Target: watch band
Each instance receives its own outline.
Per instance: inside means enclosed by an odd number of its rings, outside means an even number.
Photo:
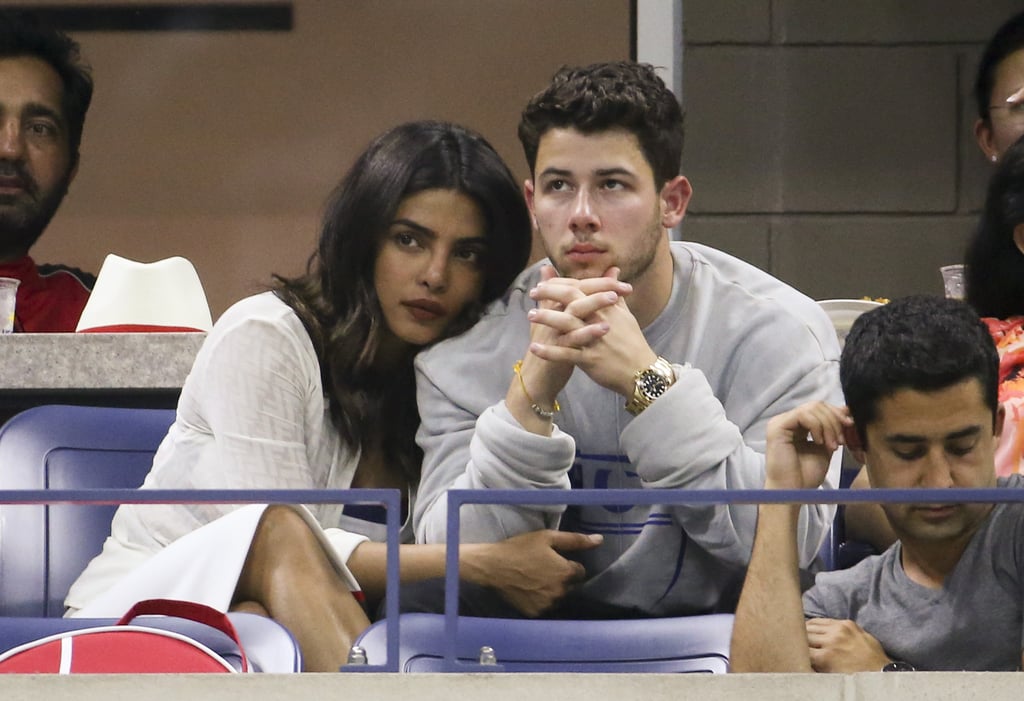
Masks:
[[[881,668],[881,672],[894,672],[917,671],[913,665],[907,662],[900,660],[892,660]]]
[[[656,399],[675,383],[676,379],[673,367],[665,358],[659,356],[649,367],[637,371],[634,376],[634,390],[633,395],[625,405],[625,409],[635,416],[641,413]]]

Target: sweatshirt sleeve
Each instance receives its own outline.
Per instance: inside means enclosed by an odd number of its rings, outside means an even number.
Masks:
[[[675,365],[677,381],[667,392],[624,428],[620,441],[646,488],[679,489],[762,489],[764,482],[764,436],[768,419],[810,400],[831,396],[830,388],[838,386],[835,362],[822,361],[782,375],[779,382],[751,384],[759,390],[737,393],[746,399],[732,399],[728,392],[724,401],[717,398],[702,372],[687,365]],[[757,505],[688,505],[673,507],[674,516],[692,540],[722,559],[743,564],[749,559],[757,520]],[[807,567],[816,556],[832,524],[835,506],[816,504],[801,509],[798,538],[801,566]],[[824,488],[829,489],[837,485],[842,451],[835,452]],[[729,407],[730,402],[742,402],[743,409]],[[742,429],[730,416],[742,421]]]
[[[414,519],[417,542],[444,543],[447,530],[447,490],[455,489],[570,489],[568,471],[572,466],[575,450],[575,441],[556,426],[551,437],[538,436],[523,429],[506,408],[503,401],[484,409],[474,422],[472,414],[459,408],[424,376],[420,374],[419,397],[423,419],[417,438],[425,455]],[[564,505],[467,505],[462,506],[461,515],[461,542],[492,542],[540,528],[557,528]]]

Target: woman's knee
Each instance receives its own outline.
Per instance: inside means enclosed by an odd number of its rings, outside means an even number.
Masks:
[[[232,612],[237,612],[254,614],[269,618],[270,614],[262,604],[256,601],[250,600],[234,601],[228,609]]]
[[[270,545],[287,546],[294,547],[303,540],[313,543],[318,542],[310,526],[297,510],[290,505],[274,504],[266,507],[256,530],[254,541],[266,543]]]

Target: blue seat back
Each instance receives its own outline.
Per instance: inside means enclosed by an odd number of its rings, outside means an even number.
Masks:
[[[460,663],[477,664],[481,647],[493,647],[499,672],[633,672],[656,673],[684,672],[727,673],[733,614],[708,615],[652,619],[581,620],[500,619],[459,616],[456,655]],[[445,618],[443,614],[410,613],[400,615],[399,672],[445,672]],[[384,664],[386,656],[386,621],[379,621],[368,628],[355,643],[366,650],[368,664]],[[477,667],[474,671],[486,671],[486,667]]]
[[[137,488],[151,469],[152,457],[174,419],[174,410],[47,405],[31,408],[14,416],[0,428],[0,489]],[[62,616],[66,592],[91,559],[100,552],[117,505],[0,505],[0,616]]]

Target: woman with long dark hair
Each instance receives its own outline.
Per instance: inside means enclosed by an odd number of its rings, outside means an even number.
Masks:
[[[980,149],[989,161],[996,163],[1001,159],[1005,150],[1024,133],[1024,12],[1019,12],[1004,22],[988,41],[979,61],[973,92],[978,116],[973,129]]]
[[[1024,341],[1024,136],[1006,150],[990,178],[984,208],[978,226],[965,254],[965,298],[983,318],[994,338],[1000,357],[999,401],[1006,413],[996,456],[997,473],[1001,476],[1019,472],[1024,464]]]
[[[413,438],[418,424],[412,363],[418,349],[470,327],[486,303],[498,298],[527,261],[531,232],[527,210],[512,175],[492,147],[479,135],[449,123],[415,122],[396,127],[374,140],[340,183],[326,209],[319,244],[304,275],[293,279],[276,276],[273,290],[240,301],[222,315],[207,338],[183,387],[174,424],[157,452],[145,488],[400,488],[406,496],[404,508],[412,510],[421,456]],[[334,671],[344,662],[351,641],[370,622],[366,613],[383,594],[385,575],[384,529],[371,512],[334,505],[234,507],[178,504],[120,506],[104,549],[73,586],[66,601],[72,616],[120,616],[135,600],[158,597],[198,601],[222,610],[252,611],[277,619],[297,636],[308,671]],[[540,531],[494,544],[463,545],[459,568],[466,580],[492,587],[527,616],[545,609],[583,572],[558,552],[593,546],[593,540],[580,534]],[[403,582],[443,575],[444,546],[402,545],[400,568]],[[354,589],[366,596],[366,610],[353,595]],[[411,543],[411,529],[403,529],[404,540]]]
[[[988,186],[984,208],[974,235],[967,248],[965,258],[965,298],[981,316],[1003,319],[1024,314],[1024,138],[1006,150],[1001,161],[992,174]]]

